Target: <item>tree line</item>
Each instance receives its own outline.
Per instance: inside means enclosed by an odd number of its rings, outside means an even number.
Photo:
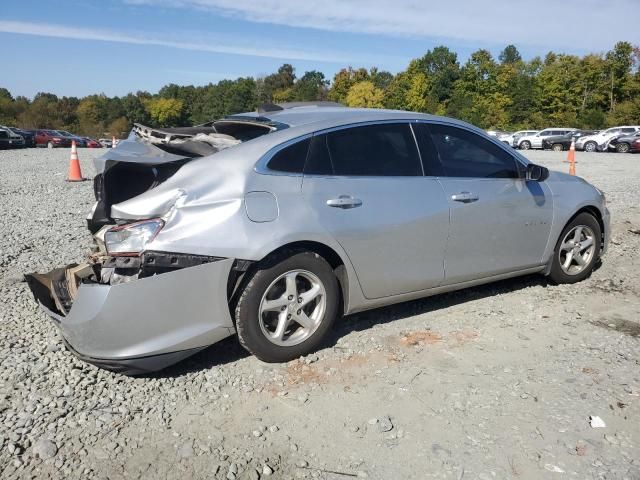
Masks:
[[[284,64],[275,73],[259,78],[246,77],[198,86],[165,85],[157,94],[141,91],[118,97],[99,94],[82,97],[59,97],[51,93],[37,93],[32,100],[22,96],[14,98],[6,88],[0,88],[0,124],[31,128],[63,129],[91,136],[124,135],[134,122],[153,126],[175,126],[194,125],[235,113],[254,110],[262,103],[329,100],[355,107],[387,108],[445,115],[467,121],[483,128],[511,130],[527,128],[542,128],[551,125],[598,129],[613,125],[640,124],[640,47],[619,41],[609,52],[579,56],[549,52],[544,58],[523,59],[515,46],[509,44],[495,59],[488,50],[478,49],[462,65],[456,53],[445,46],[439,46],[427,51],[424,56],[411,61],[405,70],[394,75],[385,70],[347,67],[337,72],[331,82],[319,71],[307,71],[299,78],[291,64]]]

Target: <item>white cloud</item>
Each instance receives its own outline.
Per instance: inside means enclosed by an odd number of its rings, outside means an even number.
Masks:
[[[140,45],[146,45],[205,52],[253,56],[289,60],[302,60],[328,62],[348,62],[348,58],[343,54],[335,54],[331,52],[322,52],[298,50],[264,45],[257,41],[255,46],[247,45],[246,38],[236,44],[227,43],[225,44],[213,39],[197,41],[168,40],[165,35],[132,34],[123,32],[64,26],[65,25],[0,20],[0,32],[48,37],[83,40],[92,40]],[[194,32],[190,36],[203,38]]]
[[[423,0],[123,0],[130,4],[144,4],[170,7],[204,9],[220,15],[237,17],[249,21],[336,31],[449,39],[470,43],[503,45],[509,43],[526,46],[549,48],[557,51],[586,49],[599,51],[611,48],[616,41],[625,40],[640,43],[640,30],[630,21],[621,27],[615,19],[637,14],[638,0],[565,0],[493,0],[489,2],[474,0],[451,0],[447,2]]]

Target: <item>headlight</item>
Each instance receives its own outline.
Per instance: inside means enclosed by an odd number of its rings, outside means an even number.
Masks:
[[[104,236],[107,252],[111,255],[136,255],[142,252],[145,248],[146,244],[152,241],[157,235],[164,225],[164,221],[160,219],[147,220],[115,227],[107,231]]]

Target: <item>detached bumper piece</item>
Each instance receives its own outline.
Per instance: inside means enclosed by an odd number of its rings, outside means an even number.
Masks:
[[[92,265],[85,264],[56,269],[46,274],[30,274],[25,277],[34,296],[42,308],[53,320],[70,350],[80,358],[99,367],[130,375],[157,371],[181,360],[235,333],[227,302],[227,284],[234,259],[223,259],[191,267],[178,269],[114,285],[96,283]]]

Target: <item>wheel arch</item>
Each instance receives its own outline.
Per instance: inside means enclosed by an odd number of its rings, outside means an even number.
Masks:
[[[553,248],[550,255],[543,272],[544,275],[548,275],[550,272],[556,245],[565,227],[570,223],[579,215],[583,213],[587,213],[594,216],[600,227],[601,235],[601,249],[604,248],[605,242],[605,237],[608,233],[605,229],[605,224],[603,214],[597,206],[589,204],[581,207],[572,214],[562,225],[558,233],[558,236],[553,244]]]
[[[284,244],[271,251],[261,259],[250,263],[240,275],[232,271],[229,278],[228,295],[231,310],[233,313],[234,307],[234,303],[237,299],[237,293],[241,292],[246,278],[250,276],[252,272],[259,264],[277,256],[287,251],[308,251],[316,253],[327,261],[333,270],[339,283],[341,299],[339,299],[339,304],[341,309],[340,314],[348,310],[349,294],[349,276],[347,271],[345,259],[333,248],[321,242],[309,240],[300,240]]]

